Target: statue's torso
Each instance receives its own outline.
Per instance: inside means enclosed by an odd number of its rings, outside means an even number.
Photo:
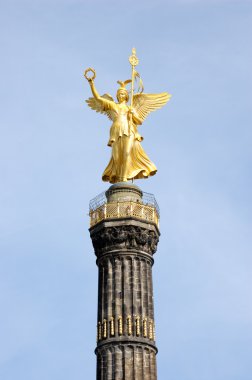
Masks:
[[[125,104],[117,104],[115,103],[113,124],[110,129],[110,137],[108,145],[111,146],[115,140],[116,141],[117,141],[119,137],[126,136],[128,136],[135,133],[133,127],[129,128],[129,124],[128,113],[129,107]]]

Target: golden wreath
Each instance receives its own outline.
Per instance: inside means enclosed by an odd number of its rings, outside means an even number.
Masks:
[[[89,81],[91,81],[95,79],[96,77],[96,73],[94,69],[93,68],[89,68],[87,69],[86,69],[84,73],[84,77]],[[93,76],[90,76],[86,75],[90,72],[94,73],[93,74]]]

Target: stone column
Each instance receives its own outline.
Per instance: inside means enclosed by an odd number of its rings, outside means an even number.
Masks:
[[[156,355],[154,311],[152,277],[153,255],[156,251],[159,235],[156,219],[151,217],[156,211],[153,205],[144,205],[142,201],[142,191],[135,185],[122,183],[111,186],[106,193],[107,201],[103,208],[98,210],[102,216],[99,221],[90,228],[90,233],[96,256],[99,273],[98,298],[97,345],[95,352],[97,356],[97,380],[157,380],[156,365]]]

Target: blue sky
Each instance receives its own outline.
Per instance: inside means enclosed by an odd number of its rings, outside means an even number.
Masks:
[[[106,118],[91,111],[83,101],[91,94],[82,73],[86,67],[93,66],[97,73],[96,85],[100,92],[115,95],[118,80],[130,78],[128,58],[134,45],[140,60],[138,68],[143,78],[146,92],[169,91],[173,96],[167,106],[149,116],[141,130],[144,148],[159,169],[157,175],[149,180],[136,182],[143,190],[155,194],[161,209],[161,238],[153,270],[157,335],[159,380],[251,380],[252,374],[251,229],[251,118],[251,24],[252,18],[251,1],[208,0],[140,1],[28,0],[10,1],[0,4],[1,46],[0,74],[1,78],[0,200],[1,204],[0,231],[0,379],[45,380],[94,379],[97,294],[97,269],[88,231],[88,201],[109,186],[100,179],[110,156],[110,149],[106,146],[110,123]]]

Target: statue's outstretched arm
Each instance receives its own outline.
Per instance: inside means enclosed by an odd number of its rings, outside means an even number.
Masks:
[[[102,99],[96,88],[94,84],[94,81],[92,80],[87,81],[89,82],[92,93],[95,99],[102,101]]]
[[[94,82],[93,80],[89,80],[90,87],[95,100],[97,100],[102,108],[103,111],[115,110],[115,104],[112,97],[108,94],[105,94],[101,96],[100,95],[97,90],[94,84]],[[111,114],[108,118],[112,118]],[[97,111],[100,112],[100,111],[101,110]],[[96,105],[97,107],[97,104]]]

